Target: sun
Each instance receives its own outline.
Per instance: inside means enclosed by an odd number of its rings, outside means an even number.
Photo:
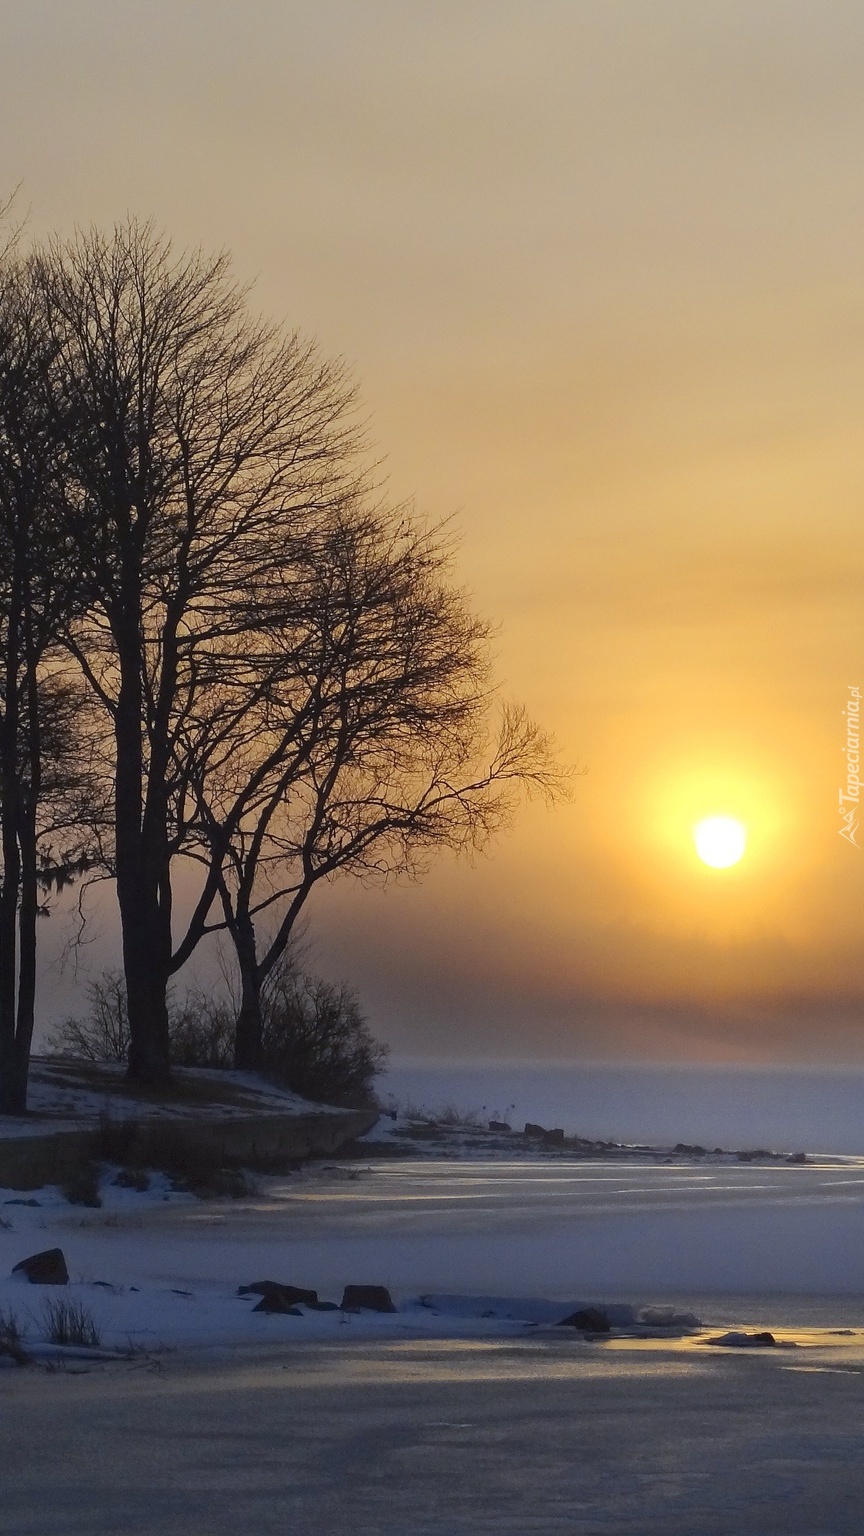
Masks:
[[[735,818],[724,816],[712,816],[698,822],[693,829],[693,834],[697,853],[704,863],[714,868],[727,868],[737,863],[743,855],[746,847],[747,833],[743,824]]]

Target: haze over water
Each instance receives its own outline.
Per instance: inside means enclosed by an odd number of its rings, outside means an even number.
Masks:
[[[681,1141],[734,1150],[764,1147],[778,1150],[864,1154],[864,1069],[832,1069],[647,1066],[517,1062],[449,1065],[396,1060],[378,1086],[381,1096],[434,1109],[449,1106],[490,1118],[505,1118],[517,1129],[528,1120],[584,1136],[665,1145]]]

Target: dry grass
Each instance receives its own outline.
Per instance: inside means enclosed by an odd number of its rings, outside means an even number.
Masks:
[[[0,1355],[12,1359],[15,1364],[21,1366],[30,1363],[30,1358],[23,1346],[24,1330],[16,1314],[10,1310],[9,1312],[0,1311]]]
[[[450,1102],[433,1109],[419,1105],[409,1099],[398,1105],[399,1118],[414,1122],[420,1125],[450,1130],[462,1128],[472,1130],[486,1130],[488,1119],[485,1113],[478,1110],[461,1110]]]
[[[101,1336],[91,1313],[83,1304],[74,1300],[48,1298],[43,1302],[42,1313],[45,1335],[48,1342],[60,1346],[72,1345],[97,1349],[101,1343]]]

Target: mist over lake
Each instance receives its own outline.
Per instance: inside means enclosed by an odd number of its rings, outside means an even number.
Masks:
[[[524,1062],[453,1064],[394,1060],[379,1084],[380,1097],[435,1110],[446,1106],[492,1118],[504,1118],[518,1129],[528,1120],[588,1137],[665,1144],[681,1141],[734,1150],[759,1147],[854,1154],[864,1154],[864,1069],[844,1069],[621,1066]]]

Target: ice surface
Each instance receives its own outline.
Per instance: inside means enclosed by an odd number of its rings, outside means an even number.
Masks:
[[[234,1536],[238,1533],[381,1536],[757,1536],[861,1536],[864,1465],[861,1455],[861,1359],[838,1351],[709,1349],[696,1345],[588,1344],[564,1329],[489,1340],[362,1339],[344,1327],[340,1343],[297,1344],[288,1319],[257,1350],[163,1356],[154,1371],[144,1363],[55,1372],[8,1371],[0,1382],[3,1418],[2,1536],[152,1536]]]

